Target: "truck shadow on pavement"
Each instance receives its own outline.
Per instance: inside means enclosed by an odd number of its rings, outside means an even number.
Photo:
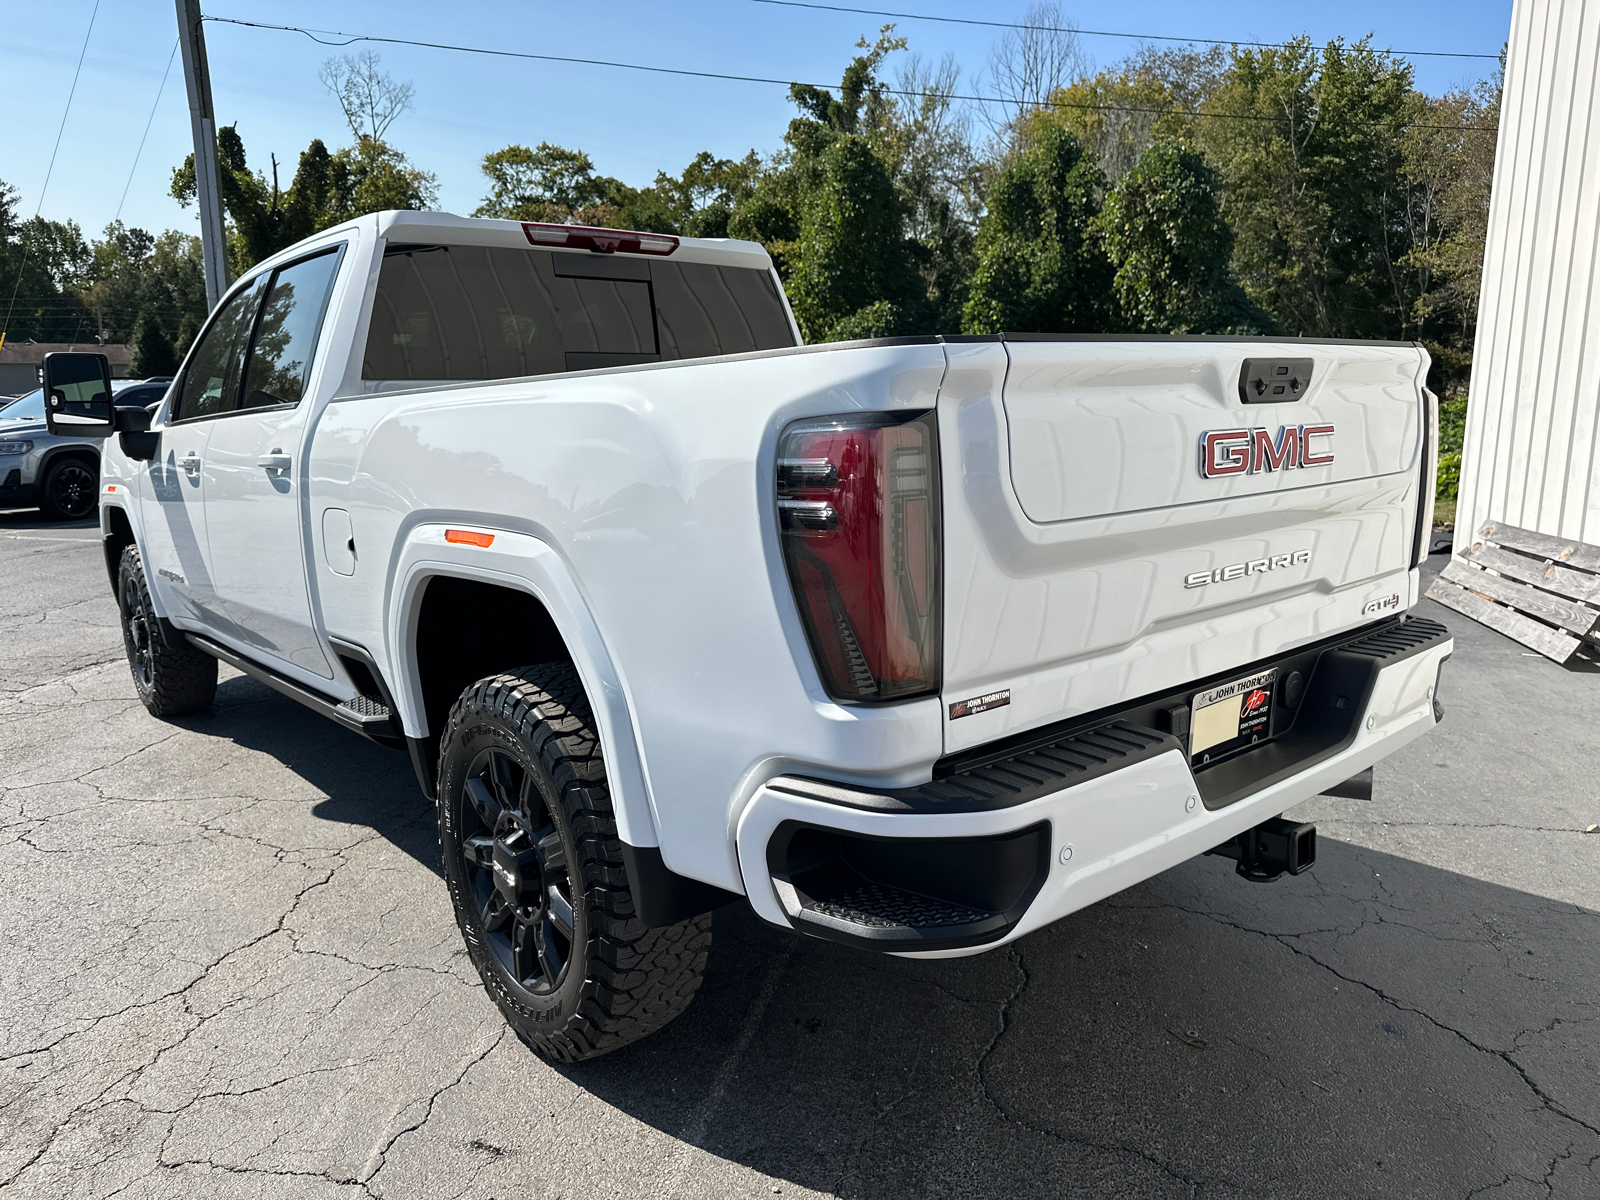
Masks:
[[[207,713],[175,722],[207,736],[223,738],[275,760],[326,797],[313,803],[311,813],[317,819],[371,829],[442,879],[434,811],[420,791],[409,758],[404,753],[382,747],[338,726],[246,676],[236,674],[219,682],[214,705]]]
[[[1237,879],[1224,859],[1197,859],[998,951],[968,959],[921,961],[884,958],[770,928],[740,905],[719,910],[706,982],[685,1016],[648,1040],[582,1066],[551,1068],[517,1046],[528,1073],[556,1070],[573,1086],[670,1138],[678,1153],[638,1165],[637,1195],[746,1194],[749,1176],[716,1184],[730,1162],[762,1173],[774,1195],[793,1185],[843,1197],[1020,1196],[1458,1196],[1502,1184],[1506,1194],[1600,1195],[1600,916],[1587,909],[1324,836],[1314,872],[1262,888]],[[371,828],[437,875],[434,823],[404,756],[364,742],[242,676],[223,681],[213,713],[182,722],[280,761],[324,796],[311,811],[324,820]],[[456,1152],[539,1163],[547,1086],[495,1097],[495,1132]]]
[[[1006,1196],[1458,1196],[1508,1180],[1551,1181],[1555,1194],[1600,1195],[1600,1041],[1595,1034],[1600,918],[1579,908],[1325,838],[1315,874],[1263,887],[1240,881],[1220,859],[1196,860],[994,953],[945,962],[886,959],[769,929],[745,909],[722,910],[706,985],[686,1016],[652,1039],[565,1074],[604,1101],[706,1152],[822,1192],[847,1197]]]

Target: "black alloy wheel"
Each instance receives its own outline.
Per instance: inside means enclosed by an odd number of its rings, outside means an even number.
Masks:
[[[577,931],[568,850],[552,814],[530,772],[503,748],[481,750],[469,767],[463,788],[468,802],[461,845],[464,866],[487,948],[518,987],[535,997],[552,996],[566,979]]]
[[[666,926],[647,926],[639,917],[618,831],[598,731],[576,670],[565,662],[534,665],[480,679],[460,694],[440,735],[437,812],[443,872],[468,955],[487,991],[520,1039],[547,1059],[570,1063],[597,1057],[655,1032],[686,1009],[701,983],[711,940],[710,912]]]
[[[214,698],[218,675],[218,661],[189,643],[180,631],[156,615],[137,545],[124,546],[119,562],[116,594],[125,649],[137,696],[153,716],[164,718],[198,712],[208,707]]]
[[[125,571],[121,573],[121,605],[124,623],[125,648],[137,690],[141,697],[154,692],[155,674],[152,643],[152,624],[155,619],[150,610],[141,573]]]
[[[42,508],[47,516],[60,520],[81,520],[93,514],[98,504],[98,474],[92,465],[79,458],[60,459],[49,468],[44,483]]]

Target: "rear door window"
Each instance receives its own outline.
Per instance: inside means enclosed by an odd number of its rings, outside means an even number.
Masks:
[[[292,406],[302,400],[318,337],[341,255],[339,246],[275,271],[251,350],[248,374],[241,406],[245,408]]]
[[[567,252],[480,247],[398,245],[387,249],[380,274],[363,365],[363,379],[378,381],[433,381],[507,378],[775,348],[795,344],[782,301],[768,271]]]

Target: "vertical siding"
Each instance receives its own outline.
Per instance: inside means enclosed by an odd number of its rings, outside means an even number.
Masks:
[[[1600,275],[1600,0],[1515,0],[1485,259],[1456,526],[1465,533],[1492,519],[1600,544]]]

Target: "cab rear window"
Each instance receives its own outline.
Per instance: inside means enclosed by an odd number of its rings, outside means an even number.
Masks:
[[[380,273],[363,364],[363,378],[370,381],[486,380],[772,349],[796,344],[781,297],[769,271],[698,263],[657,261],[595,254],[471,246],[397,245],[387,248]]]

